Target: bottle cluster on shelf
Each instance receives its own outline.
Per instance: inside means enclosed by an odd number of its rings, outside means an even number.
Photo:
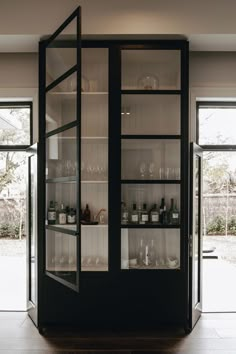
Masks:
[[[58,203],[51,200],[49,204],[47,215],[48,226],[49,225],[64,225],[69,224],[71,225],[76,224],[77,218],[76,212],[76,208],[75,208],[68,206],[64,207],[63,203],[62,202],[59,209],[58,207]],[[98,211],[92,216],[88,203],[85,207],[80,210],[80,220],[81,224],[89,225],[98,224],[105,224],[105,215],[106,209],[102,208]]]
[[[106,209],[102,208],[92,215],[88,204],[87,203],[85,208],[80,210],[80,219],[82,224],[86,225],[101,224],[105,224],[105,215]]]
[[[146,202],[137,206],[137,203],[133,203],[132,208],[128,208],[126,203],[124,202],[121,203],[121,224],[139,224],[143,225],[148,224],[174,225],[178,225],[180,222],[180,213],[177,207],[177,204],[175,203],[173,198],[171,198],[171,204],[169,210],[167,210],[165,202],[165,198],[162,197],[160,207],[157,207],[157,204],[155,202],[148,210]]]
[[[151,240],[151,242],[147,242],[145,243],[143,239],[141,239],[136,253],[134,257],[130,259],[122,259],[121,265],[122,269],[135,268],[162,268],[179,268],[179,259],[175,255],[171,256],[162,257],[158,252],[154,239]]]
[[[63,203],[61,203],[60,207],[58,207],[58,203],[51,200],[49,206],[47,214],[48,225],[53,225],[57,224],[61,225],[72,224],[76,224],[77,217],[76,216],[76,208],[68,206],[65,207]]]

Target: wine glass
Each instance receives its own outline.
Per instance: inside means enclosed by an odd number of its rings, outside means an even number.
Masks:
[[[93,180],[94,172],[94,165],[93,167],[90,163],[87,167],[87,171],[88,179]]]
[[[140,174],[141,178],[144,178],[145,176],[146,170],[146,166],[145,162],[142,162],[139,167]]]
[[[155,166],[154,162],[151,162],[149,165],[149,176],[152,180],[154,177]]]

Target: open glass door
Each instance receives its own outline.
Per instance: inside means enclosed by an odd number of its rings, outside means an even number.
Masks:
[[[202,209],[202,150],[197,144],[191,143],[191,189],[190,220],[189,253],[189,331],[193,328],[201,315],[201,288],[202,274],[201,276],[202,268],[202,228],[201,223],[202,219],[201,215]]]
[[[37,327],[38,321],[38,305],[37,292],[38,288],[37,283],[38,283],[37,270],[37,259],[38,261],[37,252],[38,248],[37,247],[38,240],[37,233],[37,192],[37,177],[38,169],[37,148],[37,144],[35,144],[26,150],[29,154],[28,159],[28,170],[27,193],[27,235],[28,233],[27,241],[27,258],[28,272],[27,276],[28,280],[28,311],[29,315]]]
[[[79,220],[80,202],[80,173],[81,89],[81,23],[79,6],[51,37],[40,44],[40,96],[41,102],[40,107],[41,111],[40,118],[40,154],[44,157],[42,162],[43,166],[42,176],[44,193],[44,200],[42,204],[43,211],[40,217],[43,221],[45,237],[43,256],[45,261],[43,269],[46,275],[53,279],[70,288],[78,291],[79,283],[79,276],[80,224]]]

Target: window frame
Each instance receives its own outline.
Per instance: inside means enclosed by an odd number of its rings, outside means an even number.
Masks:
[[[196,104],[196,143],[200,146],[205,150],[210,151],[236,151],[236,144],[232,144],[226,145],[227,144],[213,145],[203,145],[199,144],[199,108],[204,106],[213,108],[218,106],[219,107],[224,107],[226,108],[235,107],[236,110],[236,101],[212,101],[206,100],[208,101],[197,101]]]
[[[4,144],[6,145],[0,145],[0,150],[5,151],[26,151],[33,143],[33,102],[31,101],[14,101],[8,100],[10,101],[0,101],[0,110],[2,106],[3,107],[15,107],[24,108],[25,106],[29,106],[30,110],[30,120],[29,122],[30,126],[29,133],[30,137],[30,141],[29,144],[15,145],[10,145]]]

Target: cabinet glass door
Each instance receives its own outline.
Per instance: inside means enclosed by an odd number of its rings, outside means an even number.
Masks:
[[[81,140],[81,222],[81,271],[88,272],[108,271],[108,229],[109,225],[108,214],[108,112],[108,49],[104,48],[82,48],[82,93]]]
[[[45,152],[45,219],[45,246],[46,262],[45,266],[46,274],[65,285],[78,291],[79,283],[79,262],[80,226],[79,218],[80,210],[80,169],[81,93],[81,57],[80,8],[78,8],[50,38],[43,43],[44,65],[44,78],[41,84],[43,93],[42,98],[45,107],[44,116],[44,124],[41,124],[41,136]]]
[[[147,49],[130,48],[121,50],[121,184],[121,269],[180,269],[180,233],[181,217],[180,213],[181,191],[181,66],[180,62],[181,51],[176,49],[170,50],[147,47]]]

